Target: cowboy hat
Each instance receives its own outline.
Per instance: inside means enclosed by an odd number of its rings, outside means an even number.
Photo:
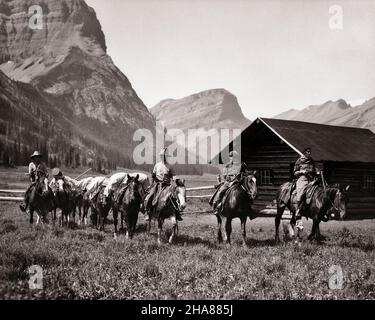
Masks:
[[[52,171],[52,175],[56,177],[57,176],[63,175],[62,174],[62,173],[60,169],[58,168],[54,168]]]
[[[29,157],[31,158],[42,157],[42,155],[37,151],[36,151]]]

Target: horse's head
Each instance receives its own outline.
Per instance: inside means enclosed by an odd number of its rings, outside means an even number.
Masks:
[[[48,181],[47,179],[39,178],[36,185],[36,192],[41,196],[47,196],[50,190],[48,185]]]
[[[252,171],[248,172],[247,170],[243,176],[241,183],[241,185],[249,195],[252,200],[255,200],[257,196],[257,186],[256,171]]]
[[[346,216],[347,212],[347,206],[348,200],[347,191],[348,191],[350,187],[349,185],[344,188],[339,185],[335,185],[332,189],[333,192],[331,202],[332,200],[332,208],[330,211],[332,219],[333,218],[337,220],[344,220]]]
[[[185,179],[176,179],[175,182],[176,185],[175,190],[175,195],[179,210],[182,211],[186,208],[186,194]]]
[[[125,197],[127,202],[134,201],[141,201],[142,198],[140,188],[141,190],[141,184],[139,180],[139,175],[133,177],[128,174],[127,179],[127,185]]]
[[[57,185],[58,187],[56,191],[57,192],[64,192],[64,181],[62,179],[58,179],[57,181]]]

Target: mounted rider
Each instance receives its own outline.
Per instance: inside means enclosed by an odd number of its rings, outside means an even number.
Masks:
[[[297,199],[296,197],[297,204],[296,219],[300,221],[296,227],[302,230],[303,226],[301,219],[302,217],[301,212],[305,203],[305,194],[308,188],[318,175],[315,165],[315,163],[311,155],[311,148],[308,147],[303,150],[303,154],[296,162],[294,168],[294,175],[297,179],[296,185]]]
[[[145,204],[145,208],[147,215],[145,219],[146,221],[150,221],[150,213],[155,205],[156,205],[160,194],[162,190],[166,187],[170,185],[175,175],[173,170],[168,163],[167,159],[169,156],[168,150],[169,149],[165,148],[160,151],[160,157],[161,161],[155,164],[152,174],[152,185],[147,196],[146,197],[144,202]],[[176,217],[178,221],[182,221],[181,213],[179,211]]]
[[[42,155],[37,151],[35,151],[30,157],[31,161],[29,165],[29,171],[28,173],[30,180],[31,183],[26,192],[25,195],[24,203],[20,205],[20,207],[21,211],[26,212],[27,208],[28,208],[30,195],[33,188],[36,184],[38,182],[43,180],[46,185],[46,189],[48,186],[48,170],[46,165],[42,160]]]
[[[224,196],[230,187],[231,187],[240,181],[241,173],[245,172],[247,168],[246,164],[241,162],[238,152],[232,150],[229,154],[229,161],[224,168],[222,172],[222,175],[224,179],[224,182],[221,182],[221,177],[219,174],[218,179],[220,183],[217,190],[213,196],[210,200],[209,203],[213,208],[215,212],[215,215],[219,213],[222,205],[222,201]]]

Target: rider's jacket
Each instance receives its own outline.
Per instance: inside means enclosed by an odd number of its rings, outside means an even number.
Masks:
[[[30,180],[32,183],[36,181],[36,169],[37,169],[35,164],[33,163],[35,162],[31,162],[29,165],[28,171],[30,179]]]
[[[317,175],[314,161],[311,157],[307,158],[306,156],[301,156],[296,162],[294,168],[294,173],[295,177],[299,179],[299,178],[304,177],[308,179],[309,180],[313,180],[313,178]]]
[[[239,163],[229,162],[224,168],[222,173],[224,178],[227,182],[231,182],[235,180],[235,179],[243,170],[246,165],[244,164]]]

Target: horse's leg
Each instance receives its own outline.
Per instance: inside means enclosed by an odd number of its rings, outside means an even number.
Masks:
[[[70,213],[68,209],[66,213],[67,221],[67,227],[69,227],[70,221]]]
[[[223,242],[222,229],[222,220],[220,216],[221,215],[216,215],[218,223],[218,243],[222,243]]]
[[[279,243],[280,241],[279,232],[279,228],[282,216],[284,212],[286,206],[285,205],[285,204],[278,203],[277,208],[277,214],[275,220],[275,239],[276,243]]]
[[[163,244],[162,243],[161,241],[161,237],[163,222],[164,222],[163,219],[159,218],[158,219],[158,232],[157,237],[158,235],[158,240],[157,240],[159,245]]]
[[[317,218],[313,218],[313,224],[311,232],[309,236],[308,237],[309,240],[313,240],[316,239],[317,229],[318,223],[316,219]]]
[[[114,238],[117,239],[117,235],[118,231],[117,229],[118,221],[118,210],[114,208],[112,210],[113,214],[114,226]]]
[[[148,234],[151,234],[151,218],[148,222],[147,228]]]
[[[128,239],[128,241],[131,237],[131,224],[129,218],[129,212],[125,212],[124,216],[125,216],[126,232],[126,239]]]
[[[172,244],[176,235],[177,224],[177,220],[175,216],[172,216],[171,219],[173,225],[172,232],[172,233],[169,239],[169,244]]]
[[[29,213],[30,211],[30,224],[32,225],[33,224],[33,220],[34,210],[33,208],[30,208]]]
[[[38,225],[40,221],[40,214],[37,210],[37,218],[36,225]]]
[[[80,202],[77,206],[78,208],[78,224],[80,227],[82,215],[82,210]]]
[[[231,237],[232,227],[232,219],[228,217],[226,218],[225,229],[226,239],[226,243],[230,245],[231,244],[230,235]]]
[[[241,226],[242,232],[243,242],[243,246],[246,247],[246,227],[247,217],[245,214],[245,216],[241,218]]]
[[[121,230],[124,230],[124,213],[125,212],[121,211]]]
[[[53,226],[55,226],[56,222],[56,210],[58,209],[54,208],[53,211],[52,215],[53,213]]]

